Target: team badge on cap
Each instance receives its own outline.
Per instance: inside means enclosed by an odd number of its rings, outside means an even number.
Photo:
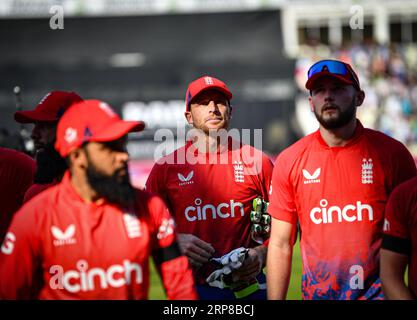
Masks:
[[[210,77],[204,77],[204,82],[205,80],[206,85],[213,85],[214,83],[213,79]]]
[[[230,101],[232,98],[232,94],[231,92],[224,82],[216,78],[209,76],[204,76],[195,80],[189,84],[186,94],[186,111],[189,111],[191,102],[196,96],[202,92],[207,90],[212,89],[216,90],[220,92]]]
[[[73,128],[70,127],[66,129],[65,134],[65,138],[64,138],[67,143],[72,143],[77,137],[77,130]]]

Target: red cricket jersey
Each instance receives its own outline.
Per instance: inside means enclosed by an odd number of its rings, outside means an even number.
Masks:
[[[417,178],[414,178],[398,186],[392,193],[387,204],[384,226],[384,235],[382,248],[409,256],[408,277],[408,286],[413,293],[417,298]]]
[[[295,224],[299,220],[301,232],[301,251],[303,263],[302,290],[304,299],[383,299],[379,274],[379,251],[381,243],[385,204],[393,188],[402,182],[416,175],[416,168],[412,157],[406,148],[399,142],[379,132],[364,128],[359,121],[352,139],[344,147],[329,147],[322,138],[319,131],[303,138],[282,152],[277,158],[273,175],[269,211],[274,218]]]
[[[211,244],[216,249],[214,256],[219,257],[241,246],[251,248],[259,245],[251,239],[250,233],[251,229],[250,215],[253,199],[260,195],[268,202],[268,194],[273,167],[272,163],[268,157],[260,151],[248,145],[238,145],[234,147],[231,142],[224,152],[216,154],[207,154],[198,153],[190,141],[183,147],[158,161],[153,168],[146,183],[146,189],[162,196],[173,214],[179,233],[187,233],[192,234]],[[206,284],[205,279],[212,270],[212,266],[207,265],[199,269],[195,274],[198,284]]]
[[[169,299],[192,299],[197,298],[191,272],[186,257],[180,256],[175,240],[175,232],[172,218],[162,200],[143,191],[137,190],[137,204],[134,210],[123,210],[118,206],[105,202],[101,204],[86,203],[73,188],[68,171],[61,183],[49,189],[25,204],[16,214],[0,251],[0,299],[144,299],[148,298],[149,276],[148,258],[152,254],[159,270]]]
[[[23,202],[24,195],[27,189],[32,185],[34,176],[36,169],[36,164],[34,160],[25,154],[14,150],[4,148],[0,148],[0,201],[1,205],[0,216],[0,243],[2,242],[5,234],[12,220],[13,214],[19,209]]]

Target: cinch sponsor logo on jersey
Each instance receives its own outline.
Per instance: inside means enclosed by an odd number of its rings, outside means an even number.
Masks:
[[[117,264],[109,266],[107,269],[99,268],[90,268],[86,260],[79,260],[76,264],[76,270],[70,270],[64,271],[64,268],[60,265],[52,265],[49,270],[51,277],[49,282],[51,289],[64,289],[72,293],[93,291],[98,289],[117,288],[135,283],[140,285],[143,281],[143,277],[142,268],[139,264],[130,262],[129,260],[123,260],[123,264]]]
[[[63,231],[57,227],[56,226],[52,226],[51,228],[51,232],[55,239],[53,242],[54,246],[58,246],[74,244],[76,243],[76,239],[74,238],[75,232],[75,225],[71,224]]]
[[[187,220],[191,222],[197,220],[207,220],[207,217],[211,217],[212,219],[221,218],[233,218],[236,214],[236,209],[238,214],[242,217],[244,216],[244,207],[242,203],[232,200],[228,203],[221,203],[216,206],[211,204],[203,204],[201,198],[196,198],[194,202],[196,206],[189,206],[185,208],[184,214]]]
[[[194,173],[194,171],[192,170],[186,177],[184,176],[180,173],[177,174],[178,178],[181,182],[179,182],[179,186],[182,186],[192,184],[195,182],[193,181],[192,180]]]
[[[235,181],[238,182],[244,182],[244,169],[243,165],[241,161],[234,161],[233,168],[234,166],[234,171]]]
[[[372,184],[373,182],[373,162],[371,158],[367,159],[364,158],[362,161],[362,177],[361,175],[362,180],[362,184]]]
[[[320,183],[320,181],[319,177],[321,172],[321,168],[319,168],[315,170],[313,174],[311,174],[305,169],[302,170],[303,175],[305,179],[304,182],[304,184],[318,183]]]
[[[363,204],[359,201],[356,202],[356,205],[349,204],[342,208],[338,206],[332,206],[328,208],[328,202],[325,198],[320,201],[320,207],[313,208],[310,212],[310,218],[314,224],[324,224],[336,222],[341,222],[345,221],[349,222],[360,221],[364,220],[367,216],[368,221],[373,221],[373,210],[371,206],[367,204]]]
[[[140,222],[136,215],[129,213],[123,213],[123,218],[126,230],[129,238],[137,238],[142,236]]]
[[[13,251],[15,244],[16,240],[16,236],[11,232],[7,232],[5,236],[4,240],[0,249],[0,250],[3,254],[10,255]]]

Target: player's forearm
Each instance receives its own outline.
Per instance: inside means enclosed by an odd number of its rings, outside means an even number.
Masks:
[[[401,279],[384,278],[382,283],[384,295],[387,300],[415,300],[416,298],[412,293],[411,291],[405,284]]]
[[[292,253],[293,247],[289,244],[275,244],[270,242],[270,243],[267,255],[267,292],[269,300],[285,300],[290,280],[291,271]]]
[[[395,300],[412,300],[416,298],[405,284],[404,280],[404,276],[407,266],[409,259],[408,255],[381,248],[381,257],[380,274],[382,285],[383,291],[386,299]]]
[[[263,245],[261,245],[254,248],[254,250],[256,250],[258,254],[261,259],[262,263],[262,267],[263,269],[266,265],[267,255],[267,247]]]

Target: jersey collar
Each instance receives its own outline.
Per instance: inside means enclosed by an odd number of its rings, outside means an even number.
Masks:
[[[364,131],[364,128],[362,124],[359,119],[356,119],[357,123],[354,133],[352,137],[348,142],[346,145],[339,147],[331,147],[327,145],[327,144],[322,137],[319,128],[315,133],[317,139],[322,146],[328,149],[345,148],[349,147],[357,143],[360,139],[361,138]]]
[[[186,153],[187,152],[191,152],[196,157],[201,157],[208,158],[215,153],[211,153],[207,152],[203,153],[199,152],[198,148],[194,145],[192,141],[188,141],[185,146]],[[224,153],[227,152],[233,151],[236,146],[240,147],[243,145],[239,142],[236,142],[232,137],[228,137],[228,140],[227,147],[222,147],[222,149],[217,151],[215,154],[219,155]]]

